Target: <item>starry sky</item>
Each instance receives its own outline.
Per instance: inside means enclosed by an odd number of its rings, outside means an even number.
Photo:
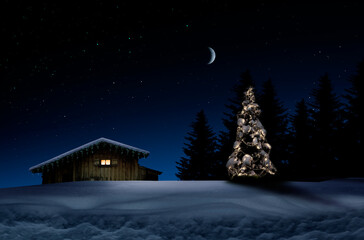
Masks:
[[[263,82],[270,78],[289,113],[293,113],[295,103],[303,98],[307,99],[317,80],[327,72],[334,85],[336,94],[343,94],[345,88],[349,87],[348,78],[355,73],[357,63],[364,58],[363,4],[358,1],[336,1],[311,3],[307,1],[251,1],[237,4],[229,1],[205,1],[155,3],[155,1],[94,1],[86,2],[39,1],[35,2],[6,0],[0,9],[0,76],[1,86],[0,163],[0,187],[5,187],[40,184],[42,178],[27,171],[30,167],[100,137],[104,137],[147,150],[151,152],[149,158],[140,160],[140,164],[163,172],[160,180],[175,180],[175,162],[180,159],[185,136],[198,111],[204,109],[210,124],[216,132],[223,130],[222,119],[225,106],[232,95],[231,89],[238,81],[242,72],[249,68],[259,90]],[[210,54],[208,46],[216,51],[216,60],[209,66]]]

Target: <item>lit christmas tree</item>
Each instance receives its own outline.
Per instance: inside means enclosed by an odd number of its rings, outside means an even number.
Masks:
[[[236,138],[234,145],[234,151],[229,157],[229,159],[226,165],[230,178],[232,179],[236,177],[248,176],[255,177],[262,177],[268,173],[272,175],[276,174],[276,170],[269,158],[271,147],[269,143],[267,143],[266,136],[266,131],[258,118],[261,112],[259,105],[255,101],[253,89],[251,86],[245,93],[245,100],[242,102],[243,108],[241,112],[237,114],[238,124]]]

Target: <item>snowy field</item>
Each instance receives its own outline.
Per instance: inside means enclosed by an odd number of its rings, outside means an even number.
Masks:
[[[12,240],[17,239],[45,239],[49,240],[84,239],[92,240],[99,239],[226,239],[348,239],[364,239],[364,179],[345,179],[320,182],[293,182],[279,183],[267,187],[236,184],[223,181],[210,181],[192,182],[170,181],[151,182],[141,181],[107,182],[78,182],[14,188],[0,189],[0,239]]]

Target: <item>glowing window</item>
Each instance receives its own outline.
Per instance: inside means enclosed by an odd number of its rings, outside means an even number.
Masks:
[[[107,165],[111,165],[111,160],[101,160],[101,165],[105,165],[103,166]]]

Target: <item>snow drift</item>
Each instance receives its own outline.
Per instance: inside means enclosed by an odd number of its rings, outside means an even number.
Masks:
[[[268,186],[241,185],[223,181],[167,181],[153,182],[141,181],[107,182],[80,182],[0,189],[0,239],[119,239],[276,239],[364,239],[364,179],[344,179],[321,182],[291,182],[279,183]]]

